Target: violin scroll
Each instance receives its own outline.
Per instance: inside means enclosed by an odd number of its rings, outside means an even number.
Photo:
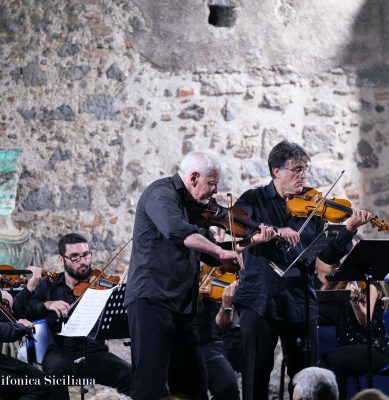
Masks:
[[[370,221],[373,225],[374,226],[380,231],[388,231],[389,229],[389,224],[387,223],[385,223],[385,221],[381,219],[376,215]]]

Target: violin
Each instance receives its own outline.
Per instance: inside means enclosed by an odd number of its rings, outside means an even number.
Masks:
[[[73,296],[79,297],[83,295],[88,288],[92,288],[98,290],[102,290],[109,289],[119,284],[120,280],[120,276],[114,275],[107,275],[100,270],[96,269],[92,269],[90,274],[87,280],[78,282],[73,289]]]
[[[353,296],[353,301],[359,303],[365,303],[366,283],[362,281],[341,281],[337,282],[334,283],[336,283],[332,290],[342,290],[347,289],[347,285],[349,284],[355,289],[355,293]]]
[[[190,222],[202,228],[208,228],[211,226],[216,226],[222,228],[228,233],[240,238],[243,238],[245,243],[256,233],[260,232],[259,224],[251,220],[249,215],[245,210],[235,207],[229,209],[219,205],[212,196],[207,203],[190,202],[187,206],[188,213]],[[290,247],[290,243],[279,235],[274,238],[274,239],[279,246],[288,250]]]
[[[319,216],[320,218],[333,223],[341,223],[351,216],[353,212],[352,206],[350,200],[338,198],[326,199],[323,200],[322,193],[313,188],[307,188],[300,194],[290,194],[287,198],[287,209],[290,214],[297,217],[309,217],[314,211],[314,215]],[[369,219],[373,226],[377,227],[381,231],[389,231],[389,224],[382,220],[377,215]],[[317,207],[320,202],[322,203]]]
[[[29,270],[17,270],[14,266],[8,265],[0,265],[0,284],[1,288],[6,289],[10,289],[17,288],[21,286],[26,284],[28,280],[24,275],[33,273]],[[57,275],[57,272],[53,270],[49,271],[42,268],[42,277],[49,280],[51,282],[53,282]]]
[[[214,268],[204,264],[200,268],[199,291],[199,296],[201,299],[207,297],[217,302],[221,302],[224,288],[234,282],[239,282],[239,281],[236,275],[228,272],[224,273],[222,272],[220,267]]]
[[[0,304],[0,314],[2,314],[8,322],[14,323],[18,322],[18,321],[14,315],[8,301],[1,299]],[[35,329],[33,325],[31,329],[30,327],[25,335],[27,340],[36,340],[33,338],[33,334],[35,331]]]

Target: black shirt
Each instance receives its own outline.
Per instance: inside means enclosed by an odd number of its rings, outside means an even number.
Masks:
[[[324,221],[314,215],[300,236],[300,242],[288,252],[277,247],[274,240],[267,243],[254,246],[247,250],[244,255],[245,270],[242,274],[240,283],[234,298],[234,303],[251,309],[264,317],[292,322],[304,322],[304,283],[301,277],[291,278],[281,278],[270,265],[271,260],[283,270],[324,230]],[[234,207],[245,209],[253,220],[276,228],[289,227],[297,232],[307,218],[294,217],[288,214],[285,200],[278,194],[273,182],[265,186],[247,191],[239,198]],[[345,230],[344,235],[331,244],[320,258],[325,262],[332,263],[338,261],[345,252],[345,244],[351,240],[352,235]],[[311,284],[309,284],[310,315],[312,319],[317,318],[318,310],[316,295]],[[311,266],[310,273],[313,273],[314,266]]]
[[[198,290],[198,277],[199,258],[198,254],[184,245],[184,241],[189,235],[200,232],[195,224],[190,224],[186,210],[185,187],[180,177],[176,175],[158,180],[149,185],[142,194],[137,206],[133,236],[133,244],[125,297],[125,306],[141,298],[145,298],[155,303],[161,304],[178,313],[186,314],[195,313]]]
[[[48,332],[49,336],[48,341],[48,351],[52,350],[58,347],[62,350],[69,352],[86,352],[98,350],[108,350],[103,341],[96,341],[86,337],[68,337],[56,335],[60,332],[62,325],[62,320],[58,319],[57,314],[53,311],[48,311],[44,305],[46,301],[62,300],[71,305],[76,299],[71,288],[66,285],[64,273],[59,273],[53,282],[43,279],[41,280],[36,288],[32,293],[26,288],[16,295],[14,299],[13,309],[16,315],[20,318],[26,318],[32,321],[38,319],[45,318],[49,328]]]

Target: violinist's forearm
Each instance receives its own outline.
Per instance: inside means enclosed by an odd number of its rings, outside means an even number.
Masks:
[[[367,326],[366,309],[360,302],[357,303],[351,303],[354,314],[358,322],[361,326]]]
[[[184,245],[189,248],[196,251],[208,254],[214,258],[219,259],[222,251],[221,247],[213,243],[197,232],[186,237],[184,241]]]
[[[215,322],[218,328],[222,330],[226,328],[231,325],[233,318],[233,314],[232,312],[228,313],[224,312],[224,311],[221,307],[218,313],[215,318]]]
[[[234,242],[230,241],[217,244],[223,249],[228,250],[232,250],[235,246],[236,244],[236,250],[239,252],[241,252],[250,247],[253,245],[252,242],[251,237],[246,239],[241,239],[238,241]]]
[[[356,301],[351,301],[351,303],[355,316],[357,320],[360,325],[365,326],[367,325],[367,311],[366,302],[362,303],[361,300],[363,299],[359,299]],[[370,285],[370,320],[372,320],[374,312],[374,308],[378,297],[378,293],[377,289],[374,285]]]

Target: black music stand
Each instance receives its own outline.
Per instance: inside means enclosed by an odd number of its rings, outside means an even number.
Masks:
[[[101,340],[116,339],[129,338],[129,329],[126,309],[124,306],[124,297],[126,284],[120,286],[115,290],[113,291],[96,323],[88,335],[91,338],[95,340]]]
[[[310,282],[309,269],[312,264],[324,249],[346,229],[345,226],[339,225],[328,225],[325,230],[318,235],[315,239],[292,263],[283,273],[281,277],[290,278],[302,277],[304,284],[304,335],[305,337],[303,349],[305,361],[305,368],[310,366],[315,362],[312,358],[312,345],[310,337],[310,325],[309,300]]]
[[[319,315],[318,326],[336,326],[343,316],[344,310],[345,305],[349,303],[351,290],[317,290],[316,293],[319,305]]]
[[[370,281],[383,280],[389,271],[389,266],[387,263],[387,254],[389,254],[389,240],[377,240],[371,239],[369,240],[361,240],[356,244],[339,267],[331,274],[326,276],[327,281],[362,281],[366,283],[366,302],[367,324],[367,373],[366,375],[368,388],[373,388],[372,363],[371,356],[372,348],[370,308]]]

